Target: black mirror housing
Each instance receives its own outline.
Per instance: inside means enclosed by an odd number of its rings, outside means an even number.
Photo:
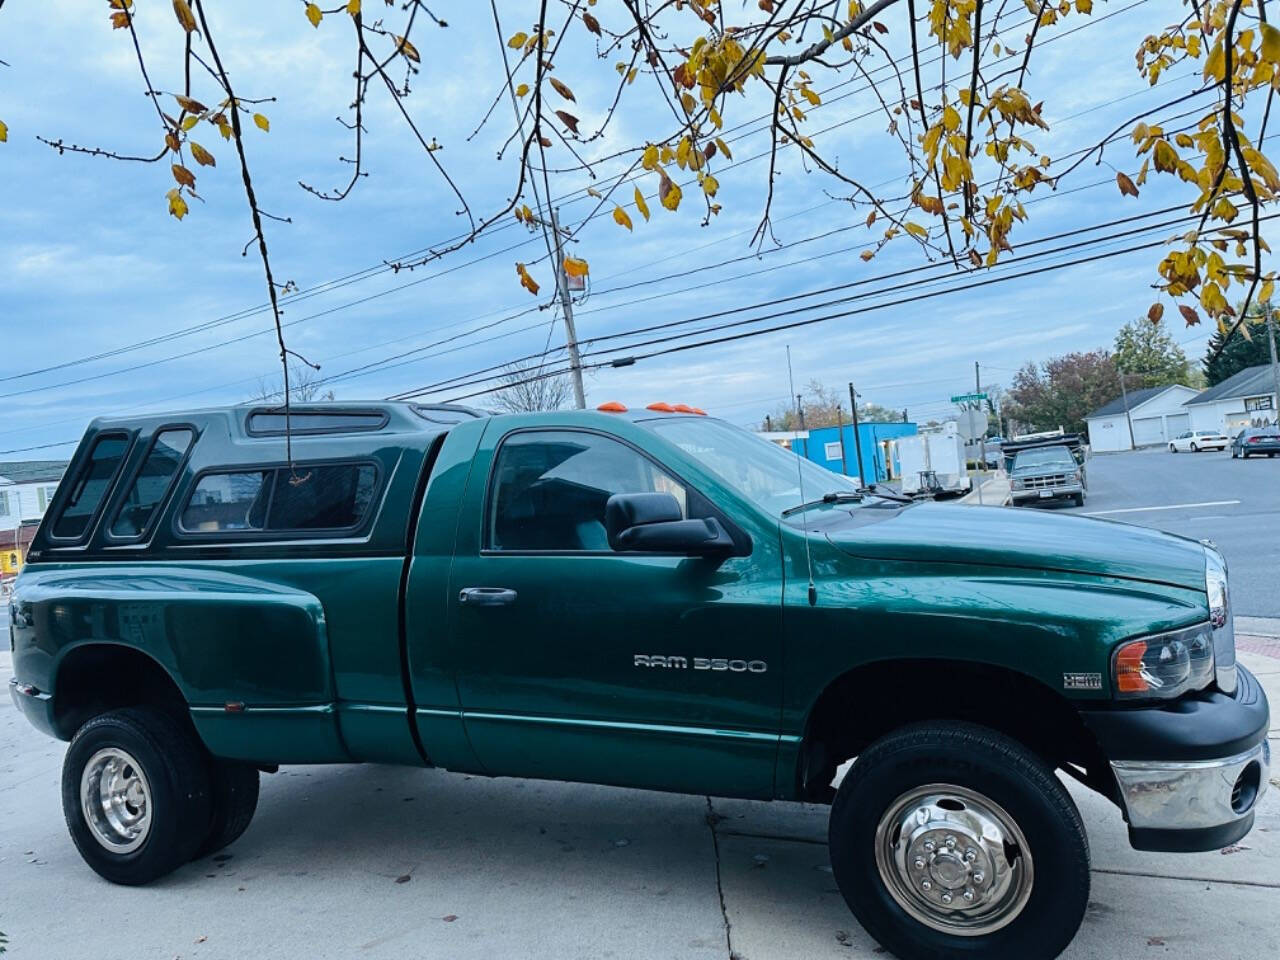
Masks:
[[[610,497],[606,506],[606,527],[609,545],[614,551],[663,553],[690,556],[725,556],[735,551],[734,540],[716,519],[684,519],[678,501],[670,493],[638,493],[634,494],[616,494]]]

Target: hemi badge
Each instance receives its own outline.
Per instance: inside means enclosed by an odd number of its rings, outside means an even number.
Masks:
[[[1067,690],[1099,690],[1103,688],[1101,673],[1067,672],[1063,674],[1063,688]]]

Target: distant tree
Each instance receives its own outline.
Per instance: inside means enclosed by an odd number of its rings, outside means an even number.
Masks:
[[[493,395],[493,403],[501,410],[511,413],[559,410],[567,404],[572,393],[572,388],[569,379],[564,376],[542,376],[542,369],[536,364],[511,364],[505,367],[501,382],[504,387]]]
[[[1226,334],[1220,329],[1215,331],[1208,342],[1205,355],[1201,363],[1208,386],[1216,385],[1243,369],[1270,362],[1270,350],[1266,327],[1261,318],[1250,317],[1232,333]]]
[[[1112,356],[1106,349],[1088,352],[1076,352],[1052,358],[1040,365],[1028,363],[1017,372],[1008,391],[1006,415],[1033,430],[1050,430],[1060,426],[1068,431],[1084,431],[1086,414],[1119,396],[1120,390],[1117,367]],[[1136,381],[1126,380],[1126,384],[1135,389],[1140,385]]]
[[[1115,338],[1113,358],[1116,366],[1127,374],[1126,385],[1135,383],[1140,387],[1155,387],[1175,384],[1192,385],[1196,379],[1186,355],[1173,339],[1166,325],[1145,318],[1133,320],[1121,327]]]
[[[289,366],[289,397],[291,402],[331,401],[335,399],[334,390],[322,388],[323,381],[320,377],[318,371],[307,365],[292,362]],[[255,392],[250,399],[272,403],[280,403],[283,399],[283,385],[280,379],[260,379]]]
[[[810,380],[801,396],[804,424],[806,430],[852,422],[848,411],[842,403],[848,394],[837,388],[828,388],[816,379]],[[800,429],[800,421],[794,400],[788,404],[777,407],[762,424],[762,428],[783,431]],[[902,419],[901,412],[873,403],[860,403],[858,407],[859,419],[864,422],[896,422]]]

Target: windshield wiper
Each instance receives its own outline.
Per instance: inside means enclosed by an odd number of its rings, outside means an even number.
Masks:
[[[894,502],[905,503],[909,504],[916,502],[913,498],[894,492],[885,492],[879,489],[878,484],[873,484],[869,486],[859,487],[856,492],[860,495],[869,495]]]
[[[861,502],[866,494],[872,492],[863,488],[856,490],[843,490],[826,493],[820,499],[803,503],[786,509],[782,512],[781,516],[786,517],[820,505],[845,502]]]

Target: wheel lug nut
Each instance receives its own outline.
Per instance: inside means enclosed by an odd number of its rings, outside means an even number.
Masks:
[[[949,893],[943,893],[940,898],[944,904],[950,904],[952,901],[952,895]]]
[[[923,858],[917,857],[914,862],[915,869],[922,870],[925,866],[925,862]]]
[[[970,848],[965,851],[965,860],[971,863],[976,860],[977,853],[974,849]]]
[[[932,885],[930,881],[926,879],[921,884],[922,889],[927,891],[931,889]]]
[[[948,836],[945,841],[945,844],[948,849],[954,849],[956,845],[956,839],[952,836]]]
[[[929,840],[924,843],[923,847],[926,852],[932,852],[936,850],[936,845],[933,841]]]
[[[963,898],[967,901],[973,901],[974,897],[974,892],[970,889],[966,889],[963,894]]]
[[[978,884],[981,884],[984,880],[984,876],[983,872],[979,871],[973,874],[973,881]]]

